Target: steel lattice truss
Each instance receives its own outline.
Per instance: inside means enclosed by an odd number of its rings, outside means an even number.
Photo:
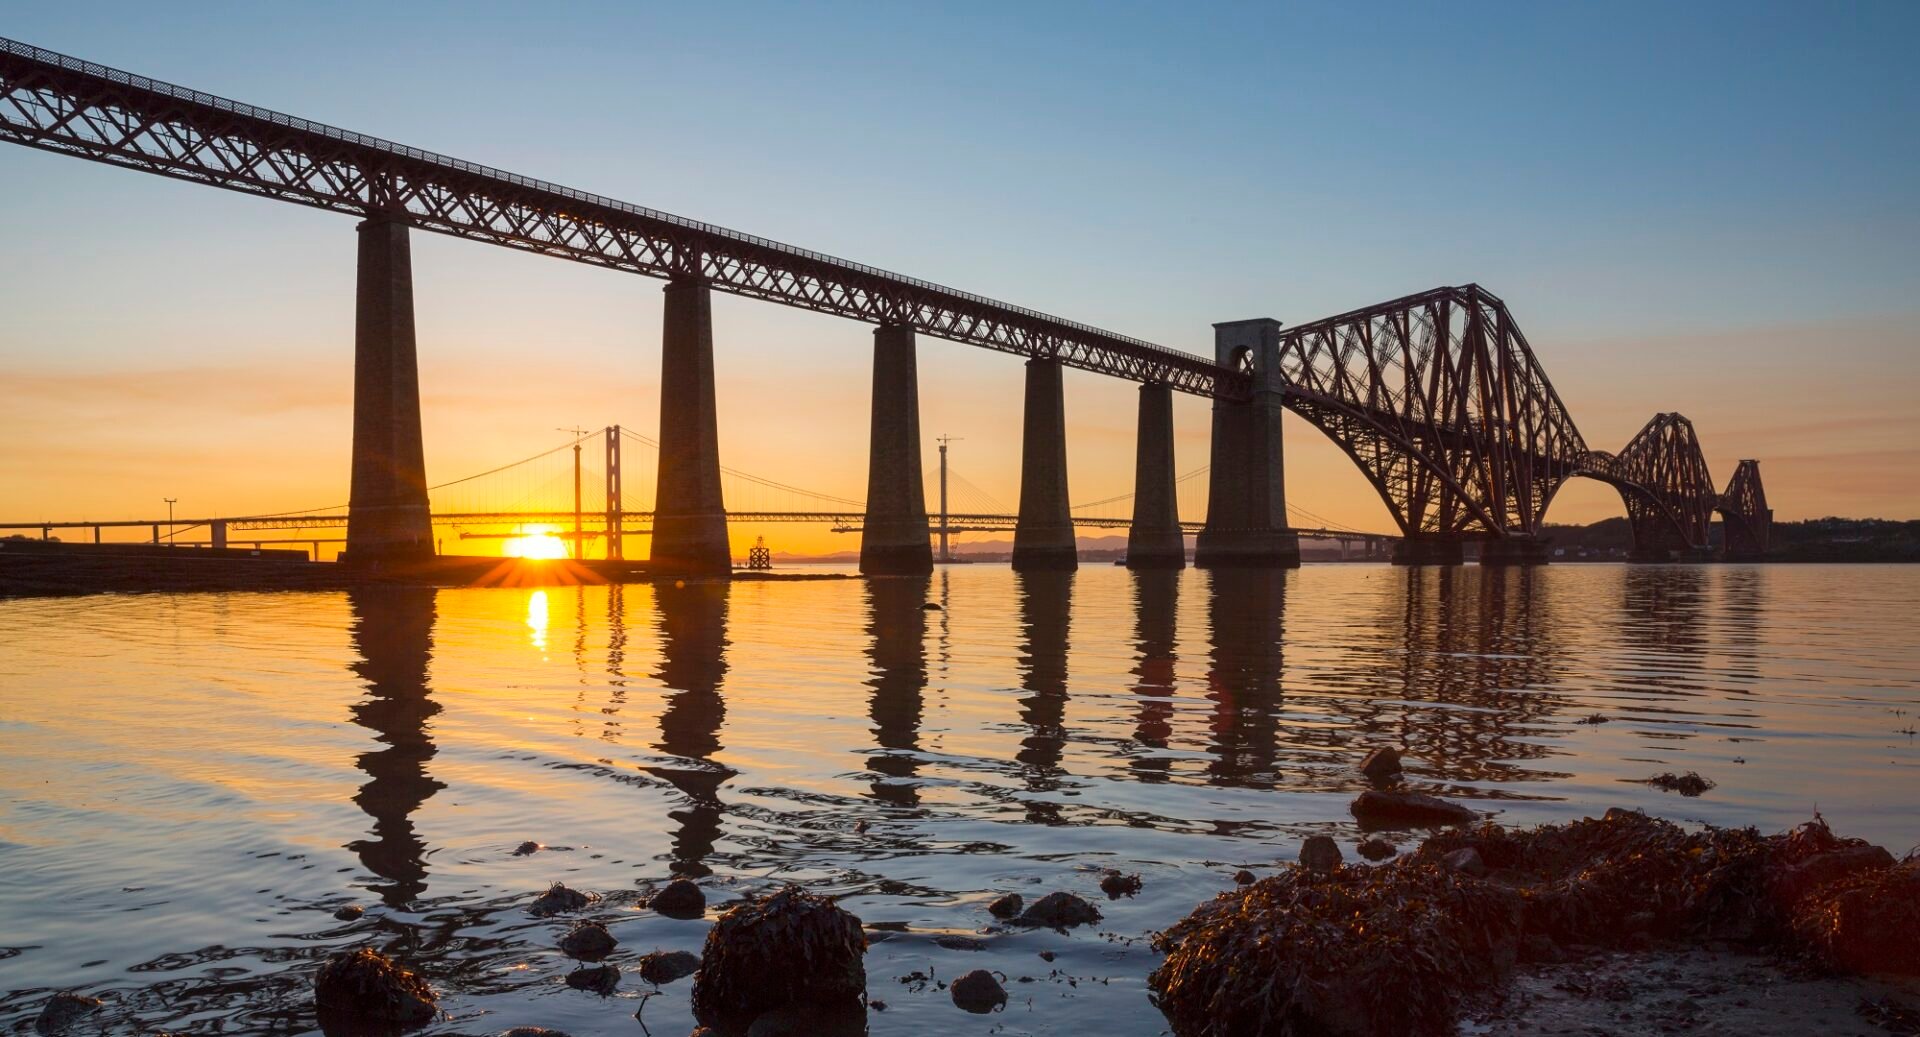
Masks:
[[[1209,396],[1242,398],[1252,389],[1251,371],[834,257],[286,115],[0,39],[0,140],[348,214],[398,217],[425,229],[652,276],[703,278],[719,290],[879,324],[908,325],[929,335]],[[1765,547],[1768,514],[1756,467],[1743,464],[1724,500],[1714,495],[1690,423],[1677,415],[1660,415],[1618,455],[1590,451],[1503,302],[1472,284],[1441,288],[1281,331],[1279,363],[1287,405],[1325,432],[1351,456],[1382,495],[1404,535],[1537,536],[1553,493],[1572,475],[1590,475],[1621,487],[1637,533],[1700,547],[1716,505],[1743,524],[1739,535]]]
[[[1586,460],[1580,473],[1612,484],[1620,489],[1632,525],[1635,545],[1641,549],[1697,549],[1707,547],[1712,518],[1720,502],[1691,421],[1678,413],[1661,413],[1654,416],[1619,453],[1593,452]]]
[[[1757,460],[1741,460],[1718,505],[1723,518],[1726,551],[1731,555],[1753,557],[1763,555],[1769,547],[1772,513],[1767,503]]]
[[[1242,395],[1247,379],[1223,372],[1208,359],[864,265],[137,76],[13,41],[0,39],[0,140],[355,215],[399,215],[421,228],[653,276],[691,275],[706,278],[715,289],[880,324],[905,324],[933,336],[1030,357],[1054,357],[1071,366],[1140,381],[1156,381],[1199,395]]]
[[[1511,536],[1537,534],[1548,501],[1587,453],[1583,439],[1502,301],[1472,284],[1434,290],[1281,331],[1280,361],[1287,405],[1325,432],[1355,460],[1388,504],[1403,533]]]

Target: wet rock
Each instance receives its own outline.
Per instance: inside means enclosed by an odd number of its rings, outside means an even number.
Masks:
[[[1472,877],[1481,877],[1486,874],[1487,868],[1477,849],[1468,847],[1445,854],[1443,863],[1450,869]]]
[[[559,948],[569,956],[586,962],[598,962],[610,955],[617,945],[617,941],[602,923],[589,921],[578,924],[559,941]]]
[[[537,917],[547,917],[558,914],[579,910],[598,898],[594,895],[575,890],[557,881],[531,903],[528,910]]]
[[[1009,919],[1019,915],[1024,907],[1024,901],[1021,895],[1017,893],[1010,893],[1002,896],[993,901],[988,907],[989,912],[996,918]]]
[[[1062,929],[1099,922],[1102,916],[1092,904],[1077,896],[1064,892],[1055,892],[1046,895],[1029,907],[1015,921],[1021,925]]]
[[[1118,899],[1123,896],[1131,898],[1139,893],[1142,888],[1142,881],[1139,875],[1127,875],[1116,871],[1110,870],[1104,873],[1099,886],[1110,900]]]
[[[333,918],[343,921],[354,921],[364,916],[364,908],[357,904],[347,904],[333,911]]]
[[[705,897],[703,891],[692,881],[685,879],[676,879],[651,899],[650,904],[653,910],[669,917],[683,919],[697,918],[705,913]]]
[[[542,844],[530,840],[520,843],[513,852],[515,856],[524,856],[534,854],[545,848]]]
[[[616,966],[602,965],[577,969],[567,975],[565,979],[569,987],[598,994],[603,997],[611,996],[617,989],[620,977],[620,971]]]
[[[1301,864],[1312,871],[1321,872],[1329,872],[1339,867],[1343,860],[1342,854],[1337,844],[1330,836],[1317,835],[1306,838],[1299,856]]]
[[[943,935],[935,938],[934,943],[938,946],[948,949],[976,952],[988,950],[988,946],[985,942],[976,938],[956,935]]]
[[[67,992],[61,992],[55,994],[46,1004],[34,1021],[34,1028],[39,1034],[48,1035],[61,1033],[76,1022],[98,1010],[104,1004],[100,1000]]]
[[[1245,869],[1241,869],[1234,874],[1233,879],[1237,885],[1247,885],[1256,881],[1256,876],[1249,870]]]
[[[863,958],[867,944],[859,919],[827,899],[790,886],[765,899],[748,901],[731,908],[708,932],[691,996],[696,1015],[704,1025],[720,1025],[779,1009],[804,1007],[824,1014],[834,1008],[860,1008],[867,984]]]
[[[974,970],[954,981],[949,990],[955,1005],[970,1013],[985,1014],[1006,1003],[1007,995],[1002,985],[993,974],[985,970]]]
[[[756,1017],[745,1032],[745,1037],[867,1037],[865,1010],[859,1005],[842,1005],[831,1009],[820,1009],[813,1006],[790,1006],[765,1012]]]
[[[643,980],[656,985],[666,985],[697,972],[701,963],[696,956],[684,951],[656,951],[643,956],[638,962],[638,971]]]
[[[437,1015],[437,996],[424,980],[373,949],[362,949],[334,954],[323,963],[314,979],[315,1001],[321,1011],[358,1019],[407,1025],[422,1025]]]
[[[498,1037],[571,1037],[565,1032],[537,1026],[515,1027],[502,1032]]]
[[[1403,769],[1401,752],[1388,746],[1372,750],[1364,757],[1360,765],[1361,772],[1367,777],[1376,781],[1385,779],[1401,773]]]
[[[1862,845],[1839,848],[1815,855],[1779,869],[1772,878],[1771,891],[1780,904],[1790,906],[1812,891],[1850,877],[1861,872],[1893,867],[1896,862],[1890,852],[1879,846]]]
[[[1370,861],[1380,861],[1395,857],[1398,851],[1393,844],[1382,838],[1372,837],[1360,842],[1357,847],[1357,852],[1364,858]]]
[[[1476,819],[1475,813],[1465,806],[1431,796],[1411,792],[1370,789],[1361,793],[1350,806],[1350,810],[1363,827],[1433,827],[1470,823]]]
[[[1038,956],[1043,960],[1050,962],[1054,961],[1056,957],[1055,953],[1049,949],[1038,952]]]
[[[1715,783],[1694,772],[1678,775],[1668,772],[1646,779],[1645,783],[1665,791],[1676,792],[1685,797],[1696,797],[1715,787]]]

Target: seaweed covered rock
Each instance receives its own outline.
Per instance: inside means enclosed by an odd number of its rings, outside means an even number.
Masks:
[[[334,954],[322,964],[314,979],[315,1001],[322,1012],[356,1019],[405,1025],[421,1025],[433,1019],[437,1013],[437,996],[424,980],[372,949],[362,948],[353,951]]]
[[[1912,858],[1898,866],[1857,870],[1806,895],[1793,906],[1790,923],[1794,936],[1833,968],[1860,973],[1920,976],[1920,859]]]
[[[1055,892],[1046,895],[1031,905],[1014,921],[1019,925],[1065,929],[1084,924],[1098,923],[1103,918],[1098,909],[1085,900],[1070,893]]]
[[[1309,836],[1303,844],[1299,857],[1300,863],[1311,870],[1326,872],[1339,867],[1343,861],[1343,856],[1337,844],[1331,837],[1323,835]]]
[[[975,969],[954,981],[950,989],[951,997],[955,1005],[970,1013],[985,1014],[1006,1003],[1007,997],[1005,989],[993,974],[983,969]]]
[[[675,879],[649,901],[652,909],[669,917],[681,919],[697,918],[705,912],[705,897],[698,885],[688,879]]]
[[[1002,919],[1010,919],[1021,914],[1024,907],[1023,897],[1017,893],[1008,893],[989,903],[988,910],[994,917]]]
[[[1437,827],[1472,823],[1479,816],[1465,806],[1431,796],[1411,792],[1369,789],[1362,792],[1350,806],[1350,811],[1363,828]]]
[[[1391,747],[1382,747],[1370,751],[1363,759],[1360,765],[1361,772],[1367,777],[1376,781],[1382,781],[1401,773],[1403,769],[1401,752]]]
[[[104,1003],[98,999],[67,992],[58,992],[48,1001],[34,1020],[34,1029],[38,1034],[49,1035],[62,1033],[78,1021],[100,1009]]]
[[[548,917],[558,914],[579,910],[597,899],[595,895],[575,890],[559,882],[555,882],[529,905],[528,912],[538,917]]]
[[[617,945],[617,941],[602,923],[589,921],[581,923],[568,932],[559,942],[560,949],[569,956],[586,962],[598,962],[610,955]]]
[[[1156,937],[1153,945],[1168,957],[1148,980],[1177,1033],[1230,1037],[1276,1034],[1360,1035],[1446,1032],[1464,996],[1494,983],[1515,959],[1520,926],[1520,897],[1509,891],[1461,875],[1433,861],[1405,861],[1383,868],[1345,868],[1323,873],[1301,866],[1221,895]]]
[[[1130,898],[1138,894],[1142,888],[1142,880],[1138,874],[1126,874],[1113,870],[1103,873],[1099,884],[1102,891],[1111,900],[1124,896]]]
[[[743,1020],[772,1010],[800,1004],[824,1011],[860,1003],[867,985],[863,957],[867,946],[859,919],[827,899],[790,886],[765,899],[743,903],[726,912],[708,933],[691,995],[695,1012],[702,1022],[713,1026],[726,1019]]]
[[[637,964],[642,979],[657,986],[668,984],[695,973],[700,967],[699,958],[685,951],[654,951],[642,957]]]

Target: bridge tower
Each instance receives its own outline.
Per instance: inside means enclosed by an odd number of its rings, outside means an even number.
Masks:
[[[354,417],[347,543],[340,561],[366,565],[428,557],[435,553],[424,461],[408,225],[402,213],[375,215],[358,225],[355,339]]]
[[[1284,384],[1279,361],[1279,322],[1270,317],[1214,324],[1216,363],[1252,376],[1252,391],[1247,399],[1214,398],[1213,406],[1210,483],[1206,525],[1197,537],[1195,563],[1200,568],[1288,568],[1300,565],[1298,538],[1289,527],[1285,502],[1284,459],[1281,422]]]
[[[1026,362],[1025,399],[1020,503],[1011,562],[1016,571],[1077,569],[1077,551],[1068,490],[1062,363],[1055,357],[1037,357]]]
[[[649,571],[665,575],[728,576],[732,565],[722,490],[718,445],[710,287],[700,275],[676,272],[666,284],[663,325],[659,455]]]
[[[1179,523],[1176,491],[1171,388],[1164,383],[1150,382],[1140,385],[1134,505],[1126,552],[1126,565],[1134,569],[1179,569],[1185,566],[1184,536]]]
[[[869,477],[860,553],[861,573],[921,575],[931,574],[933,563],[921,460],[918,407],[915,331],[911,326],[891,324],[874,329],[874,342]]]

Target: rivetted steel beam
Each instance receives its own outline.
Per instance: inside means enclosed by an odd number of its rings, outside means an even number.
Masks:
[[[0,139],[185,180],[358,215],[397,212],[424,229],[658,277],[694,273],[718,290],[874,323],[906,326],[932,336],[1140,381],[1161,381],[1181,391],[1204,395],[1241,392],[1239,379],[1196,356],[1013,305],[743,233],[210,95],[0,38]]]

